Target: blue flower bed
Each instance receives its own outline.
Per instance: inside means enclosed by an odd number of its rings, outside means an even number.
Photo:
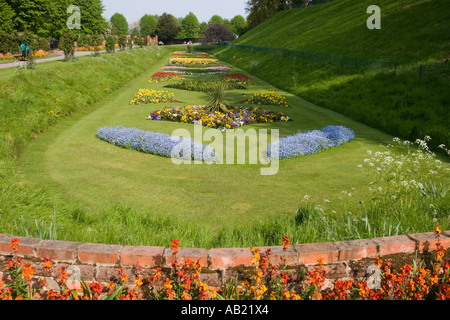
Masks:
[[[175,158],[183,160],[198,160],[214,162],[215,158],[214,150],[210,147],[193,141],[187,138],[173,137],[167,134],[141,130],[134,128],[126,128],[119,126],[117,127],[107,127],[98,129],[96,136],[101,139],[117,146],[124,148],[161,156],[171,158]],[[190,153],[184,151],[190,149]]]
[[[269,146],[267,153],[268,158],[271,160],[285,159],[298,157],[321,152],[324,150],[334,148],[353,139],[355,137],[355,133],[350,129],[343,126],[328,126],[320,130],[315,130],[302,133],[301,132],[294,135],[283,137]],[[277,155],[276,148],[278,147],[279,154]],[[274,154],[272,156],[272,150]]]

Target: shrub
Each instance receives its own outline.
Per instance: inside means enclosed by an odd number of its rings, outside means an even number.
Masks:
[[[115,42],[116,44],[115,38],[111,35],[110,35],[106,37],[105,42],[105,47],[106,51],[111,53],[115,52]]]
[[[65,56],[65,60],[69,60],[74,58],[75,47],[74,44],[74,35],[71,33],[65,33],[61,38],[59,42],[59,48],[63,51]]]

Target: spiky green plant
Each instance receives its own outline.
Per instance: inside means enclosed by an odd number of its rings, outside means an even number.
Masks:
[[[212,113],[215,112],[228,112],[227,103],[225,99],[226,99],[226,91],[229,90],[229,86],[225,83],[221,81],[217,81],[213,86],[211,91],[210,92],[210,100],[208,105],[206,108],[207,111]]]

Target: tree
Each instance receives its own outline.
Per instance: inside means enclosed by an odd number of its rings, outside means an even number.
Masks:
[[[214,24],[215,23],[224,24],[224,19],[218,15],[213,15],[210,19],[208,23]]]
[[[211,43],[215,43],[226,42],[234,40],[234,38],[233,34],[229,31],[225,25],[217,23],[209,23],[206,29],[203,37],[200,41],[204,44]]]
[[[149,36],[153,37],[156,35],[156,31],[158,22],[158,19],[154,16],[146,14],[140,19],[140,20],[139,24],[141,33],[143,36]]]
[[[235,34],[239,36],[240,36],[244,33],[245,33],[247,27],[247,23],[244,17],[240,15],[237,15],[231,19],[232,31]]]
[[[173,39],[175,39],[178,34],[180,30],[180,28],[178,24],[178,20],[173,16],[171,14],[163,13],[160,17],[158,21],[158,25],[157,30],[158,38],[162,41],[171,43]]]
[[[81,33],[101,35],[106,33],[107,25],[107,20],[103,16],[105,9],[102,0],[70,0],[70,4],[73,4],[79,6],[81,11]],[[66,21],[68,18],[66,12]],[[67,5],[65,9],[67,11]]]
[[[127,35],[128,33],[129,26],[127,21],[123,14],[117,13],[116,13],[111,16],[110,21],[112,25],[112,34],[115,35]]]
[[[2,1],[6,2],[14,12],[13,22],[15,31],[21,32],[28,30],[41,37],[58,39],[65,33],[71,31],[67,26],[67,22],[72,13],[67,11],[70,5],[75,5],[79,7],[81,11],[81,20],[82,20],[80,33],[91,34],[102,34],[105,32],[106,22],[102,15],[103,15],[104,8],[101,0],[5,0],[0,0],[0,7]],[[1,9],[2,14],[5,10]]]
[[[271,16],[277,12],[286,8],[286,4],[284,0],[248,0],[246,4],[246,10],[248,14],[247,20],[249,29],[258,25]]]
[[[18,51],[19,49],[19,41],[17,37],[17,36],[6,33],[2,31],[0,31],[0,53],[4,54],[8,52],[14,51]]]
[[[75,48],[74,43],[75,38],[73,34],[68,32],[61,37],[61,38],[59,42],[59,48],[63,51],[65,56],[65,60],[73,59],[74,55]]]
[[[196,16],[191,12],[182,20],[181,26],[181,30],[179,36],[179,38],[184,39],[195,39],[199,37],[200,25],[198,20]]]
[[[15,31],[14,26],[13,20],[15,16],[15,12],[14,11],[8,4],[5,0],[0,0],[0,31],[2,31],[10,34],[14,32]]]
[[[115,45],[116,41],[114,37],[115,36],[110,35],[105,38],[105,47],[106,51],[110,53],[114,53],[115,51]]]

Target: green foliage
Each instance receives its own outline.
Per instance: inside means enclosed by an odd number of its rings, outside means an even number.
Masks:
[[[179,36],[178,34],[178,38],[183,39],[194,39],[198,38],[200,25],[198,20],[196,16],[191,12],[182,20],[181,25],[181,30]]]
[[[157,30],[158,38],[158,39],[166,43],[170,43],[175,39],[178,34],[180,30],[179,23],[178,25],[178,21],[173,15],[165,13],[164,13],[159,17],[158,22]]]
[[[127,39],[125,35],[121,35],[119,36],[118,37],[118,44],[120,49],[123,50],[124,50],[127,44]]]
[[[234,36],[233,35],[224,24],[214,23],[209,23],[207,27],[201,40],[202,44],[218,43],[227,42],[234,40]]]
[[[210,96],[210,100],[208,106],[206,107],[207,111],[212,113],[215,112],[228,112],[227,105],[226,107],[227,102],[225,101],[226,97],[226,91],[229,90],[229,86],[221,81],[216,81],[209,92]]]
[[[17,36],[11,35],[7,33],[0,31],[0,53],[5,53],[13,51],[18,51],[20,50],[19,45],[19,41]]]
[[[14,11],[8,4],[5,0],[0,0],[0,32],[11,33],[15,32],[14,25],[14,19],[15,13]]]
[[[67,7],[72,4],[76,5],[80,8],[81,12],[81,21],[82,19],[81,28],[81,33],[90,34],[104,34],[107,26],[107,22],[103,16],[105,9],[102,0],[70,0],[64,10],[67,10]],[[68,18],[66,13],[65,20]]]
[[[216,85],[216,81],[204,81],[194,80],[192,81],[179,81],[175,83],[171,83],[165,86],[165,87],[186,90],[190,91],[209,92],[213,91]],[[235,89],[245,89],[247,88],[239,84],[232,82],[226,82],[225,85],[226,85],[228,90]]]
[[[94,55],[97,56],[98,56],[99,52],[99,46],[102,45],[102,37],[99,35],[91,35],[89,38],[89,45],[93,47],[94,47]]]
[[[158,20],[155,16],[147,14],[145,14],[140,20],[139,24],[140,28],[140,31],[143,36],[147,36],[149,35],[153,38],[156,34],[156,30],[158,22]]]
[[[115,52],[115,45],[116,41],[114,36],[110,35],[105,38],[105,48],[107,52]]]
[[[128,35],[128,33],[129,25],[124,15],[120,13],[116,13],[111,16],[110,21],[112,25],[112,34],[115,35],[123,36],[124,35]]]
[[[75,47],[74,44],[75,37],[71,32],[70,34],[69,32],[64,34],[61,38],[59,42],[59,49],[61,49],[64,53],[66,61],[74,58]]]
[[[231,19],[232,32],[235,34],[240,36],[241,35],[245,32],[247,27],[247,23],[244,17],[240,15],[237,15]]]

